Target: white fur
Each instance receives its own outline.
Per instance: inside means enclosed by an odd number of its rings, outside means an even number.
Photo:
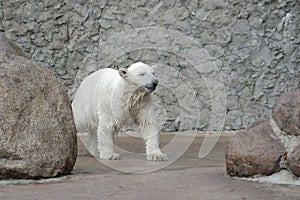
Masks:
[[[151,112],[152,108],[151,92],[146,87],[157,80],[153,73],[152,67],[143,63],[139,62],[132,65],[127,69],[121,69],[118,71],[110,68],[98,70],[84,79],[77,92],[72,103],[73,114],[78,133],[88,132],[88,148],[91,154],[98,156],[102,159],[110,159],[112,160],[120,158],[119,154],[115,152],[114,145],[114,136],[120,129],[124,125],[136,125],[144,138],[147,160],[163,161],[168,159],[166,154],[162,153],[159,147],[159,129]]]

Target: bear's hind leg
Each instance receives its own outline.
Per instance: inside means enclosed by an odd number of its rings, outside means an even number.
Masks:
[[[94,130],[90,130],[88,133],[87,138],[87,142],[86,147],[90,154],[95,157],[99,156],[98,146],[97,139],[97,132]]]
[[[99,124],[97,132],[98,150],[100,153],[100,159],[109,160],[116,160],[120,159],[120,155],[119,154],[115,152],[114,141],[114,134],[117,132],[111,127]]]
[[[81,141],[81,142],[85,148],[89,153],[90,154],[95,157],[99,156],[97,140],[97,128],[95,129],[89,129],[84,132],[85,131],[81,131],[79,134],[79,137]]]

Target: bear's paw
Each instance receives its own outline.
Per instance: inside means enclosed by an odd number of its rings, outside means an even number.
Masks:
[[[103,153],[105,154],[100,154],[100,159],[105,160],[119,160],[120,158],[120,154],[116,153]]]
[[[153,152],[146,155],[147,156],[147,160],[152,161],[168,161],[168,158],[166,154],[161,152],[162,151],[156,151],[158,152]]]

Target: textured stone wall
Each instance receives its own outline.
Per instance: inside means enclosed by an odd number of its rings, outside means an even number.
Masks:
[[[247,1],[237,0],[161,0],[121,1],[99,0],[2,0],[0,4],[0,30],[5,31],[6,35],[20,46],[28,55],[52,69],[63,84],[71,97],[82,79],[93,71],[105,67],[125,67],[138,60],[157,65],[156,73],[162,83],[157,92],[158,115],[165,130],[206,129],[219,129],[221,124],[226,129],[239,129],[256,120],[270,115],[275,98],[285,91],[299,87],[300,37],[300,3],[294,0],[251,0]]]

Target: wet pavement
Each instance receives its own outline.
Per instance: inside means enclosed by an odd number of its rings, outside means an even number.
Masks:
[[[271,200],[300,200],[300,186],[284,185],[251,182],[232,178],[227,176],[225,172],[224,152],[226,144],[234,133],[225,131],[218,140],[211,152],[203,159],[198,158],[199,149],[203,143],[204,137],[203,132],[196,135],[189,133],[180,133],[176,135],[168,133],[161,134],[161,143],[163,148],[169,156],[170,161],[166,162],[154,162],[146,161],[144,151],[142,139],[130,136],[118,136],[116,139],[118,150],[121,154],[121,160],[115,161],[99,161],[89,155],[81,144],[79,146],[79,155],[72,175],[60,178],[37,181],[22,182],[22,181],[0,182],[0,200],[14,200],[57,199],[76,200],[83,199],[87,200],[98,199],[134,199],[138,200],[147,199],[176,199],[231,200],[250,200],[254,199]],[[211,134],[212,140],[207,140],[213,144],[215,135]]]

